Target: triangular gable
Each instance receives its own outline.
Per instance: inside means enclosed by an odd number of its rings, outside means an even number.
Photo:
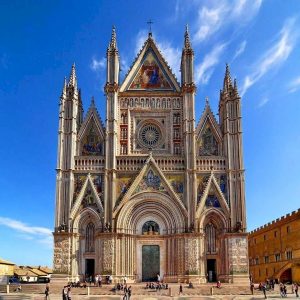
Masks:
[[[115,208],[114,215],[116,215],[121,208],[125,203],[129,201],[132,196],[136,194],[149,191],[149,192],[154,191],[163,193],[167,194],[172,197],[176,201],[177,201],[181,208],[186,212],[186,209],[183,204],[178,195],[176,194],[168,180],[165,177],[163,173],[152,156],[151,153],[145,164],[127,191],[122,199],[119,203]]]
[[[218,200],[220,207],[223,211],[224,213],[229,215],[230,214],[229,207],[217,181],[213,173],[214,172],[212,172],[205,188],[202,196],[200,199],[196,212],[196,216],[199,216],[207,203],[207,197],[208,199],[210,189],[213,188]],[[212,203],[211,207],[215,207],[213,203]]]
[[[101,200],[93,183],[92,177],[91,177],[90,173],[89,173],[77,198],[75,201],[75,202],[71,211],[70,218],[74,219],[84,199],[84,197],[89,187],[91,189],[91,193],[97,207],[101,212],[103,211],[103,207],[102,205]]]
[[[149,37],[145,43],[142,49],[138,55],[134,63],[123,82],[120,88],[121,92],[128,90],[133,91],[143,91],[147,90],[156,91],[175,91],[179,92],[180,88],[176,78],[161,53],[158,49],[152,37]]]
[[[105,129],[101,121],[101,119],[95,106],[94,101],[92,101],[91,105],[79,131],[78,136],[78,141],[82,146],[78,147],[79,155],[83,154],[84,155],[103,155],[104,153]],[[95,135],[94,142],[90,143],[86,140],[89,135]],[[83,151],[87,152],[84,154]]]
[[[90,128],[91,122],[93,122],[97,131],[104,141],[105,137],[105,129],[101,120],[101,118],[98,112],[94,103],[94,101],[92,101],[92,102],[85,118],[82,124],[78,133],[78,139],[81,140],[84,135],[87,134],[88,134],[88,129]]]
[[[206,105],[204,111],[197,125],[196,130],[196,139],[199,139],[205,127],[208,122],[212,129],[215,136],[219,143],[220,142],[222,141],[222,133],[213,113],[207,100]]]
[[[198,155],[220,155],[222,143],[222,134],[219,126],[215,118],[207,101],[204,111],[198,124],[196,128],[196,132],[197,152]],[[202,135],[205,135],[204,139],[202,139]],[[204,143],[205,139],[207,141]]]

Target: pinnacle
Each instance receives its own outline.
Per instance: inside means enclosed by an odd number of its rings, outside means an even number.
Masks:
[[[91,105],[89,106],[94,107],[95,107],[95,101],[94,96],[92,96],[91,101]]]
[[[223,91],[228,91],[230,87],[231,89],[232,87],[232,82],[230,72],[229,66],[226,62],[226,68],[224,80]]]
[[[73,63],[71,70],[69,81],[68,85],[70,86],[77,87],[77,83],[76,72],[75,63]]]
[[[116,29],[114,25],[112,28],[111,42],[110,40],[109,48],[112,50],[117,50],[117,46],[116,33]]]
[[[191,49],[190,37],[189,36],[188,23],[186,26],[184,37],[184,48],[187,49]]]

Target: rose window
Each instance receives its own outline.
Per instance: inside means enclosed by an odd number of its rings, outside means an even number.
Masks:
[[[159,127],[154,124],[145,124],[141,129],[139,133],[139,140],[141,145],[148,148],[156,148],[159,143],[161,137],[161,133]]]

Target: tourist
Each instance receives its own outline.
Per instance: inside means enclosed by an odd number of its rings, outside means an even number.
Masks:
[[[219,281],[217,281],[217,286],[215,287],[220,288],[221,288],[221,282]]]
[[[160,276],[161,275],[157,274],[157,282],[159,283],[161,279],[160,280]]]
[[[181,283],[179,287],[179,295],[182,295],[183,291],[183,287]]]
[[[49,285],[47,282],[45,289],[45,298],[46,300],[50,299],[49,294]]]
[[[109,284],[111,284],[113,280],[113,279],[112,275],[109,275],[108,282],[109,280]]]
[[[295,281],[294,286],[294,290],[296,297],[299,297],[298,292],[298,285]]]
[[[67,292],[67,300],[71,300],[71,287],[68,287]]]
[[[124,280],[124,284],[127,284],[127,279],[126,274],[123,279]]]
[[[92,275],[91,277],[90,275],[88,281],[89,279],[89,285],[91,286],[93,279]]]
[[[191,281],[190,280],[188,287],[189,288],[193,288],[193,285]]]
[[[123,300],[128,300],[128,290],[126,285],[125,285],[123,290],[124,292]]]
[[[98,277],[98,286],[101,287],[102,287],[102,278],[100,274]]]
[[[252,281],[250,285],[251,294],[253,295],[254,293],[254,284]]]
[[[266,283],[263,283],[262,285],[262,289],[264,296],[265,299],[267,299],[266,290]]]
[[[20,283],[14,291],[17,292],[21,292],[22,290]]]
[[[128,293],[128,300],[130,300],[131,295],[132,293],[132,289],[130,285],[127,291]]]
[[[287,288],[285,284],[283,284],[283,286],[284,296],[287,297]]]
[[[68,300],[67,295],[67,286],[64,286],[62,292],[62,300]]]
[[[94,286],[97,284],[98,287],[98,276],[97,274],[94,278]]]

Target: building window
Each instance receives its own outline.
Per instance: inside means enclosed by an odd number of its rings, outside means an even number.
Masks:
[[[122,140],[127,139],[127,128],[121,128],[121,138]]]
[[[120,148],[121,152],[121,155],[127,154],[127,144],[121,144],[121,150]]]
[[[264,235],[264,241],[266,241],[267,237],[268,236]]]
[[[277,231],[274,231],[274,236],[276,239],[277,235]]]
[[[256,237],[254,240],[254,244],[256,244]]]
[[[177,155],[181,154],[180,144],[174,144],[174,154]]]
[[[265,256],[264,258],[264,262],[267,263],[269,263],[269,256]]]
[[[275,256],[275,261],[278,262],[280,261],[280,253],[276,253]]]
[[[287,233],[290,233],[290,226],[288,226],[286,227]]]
[[[292,250],[288,250],[287,252],[286,250],[286,258],[287,260],[291,260],[292,258]]]
[[[85,248],[86,252],[93,252],[95,251],[94,246],[94,242],[95,228],[93,223],[92,222],[88,224],[86,228],[86,243]]]
[[[209,255],[210,254],[216,253],[216,230],[215,226],[211,223],[208,223],[205,227],[206,245],[206,251]]]
[[[255,264],[258,265],[259,263],[259,258],[256,258],[255,260]]]

